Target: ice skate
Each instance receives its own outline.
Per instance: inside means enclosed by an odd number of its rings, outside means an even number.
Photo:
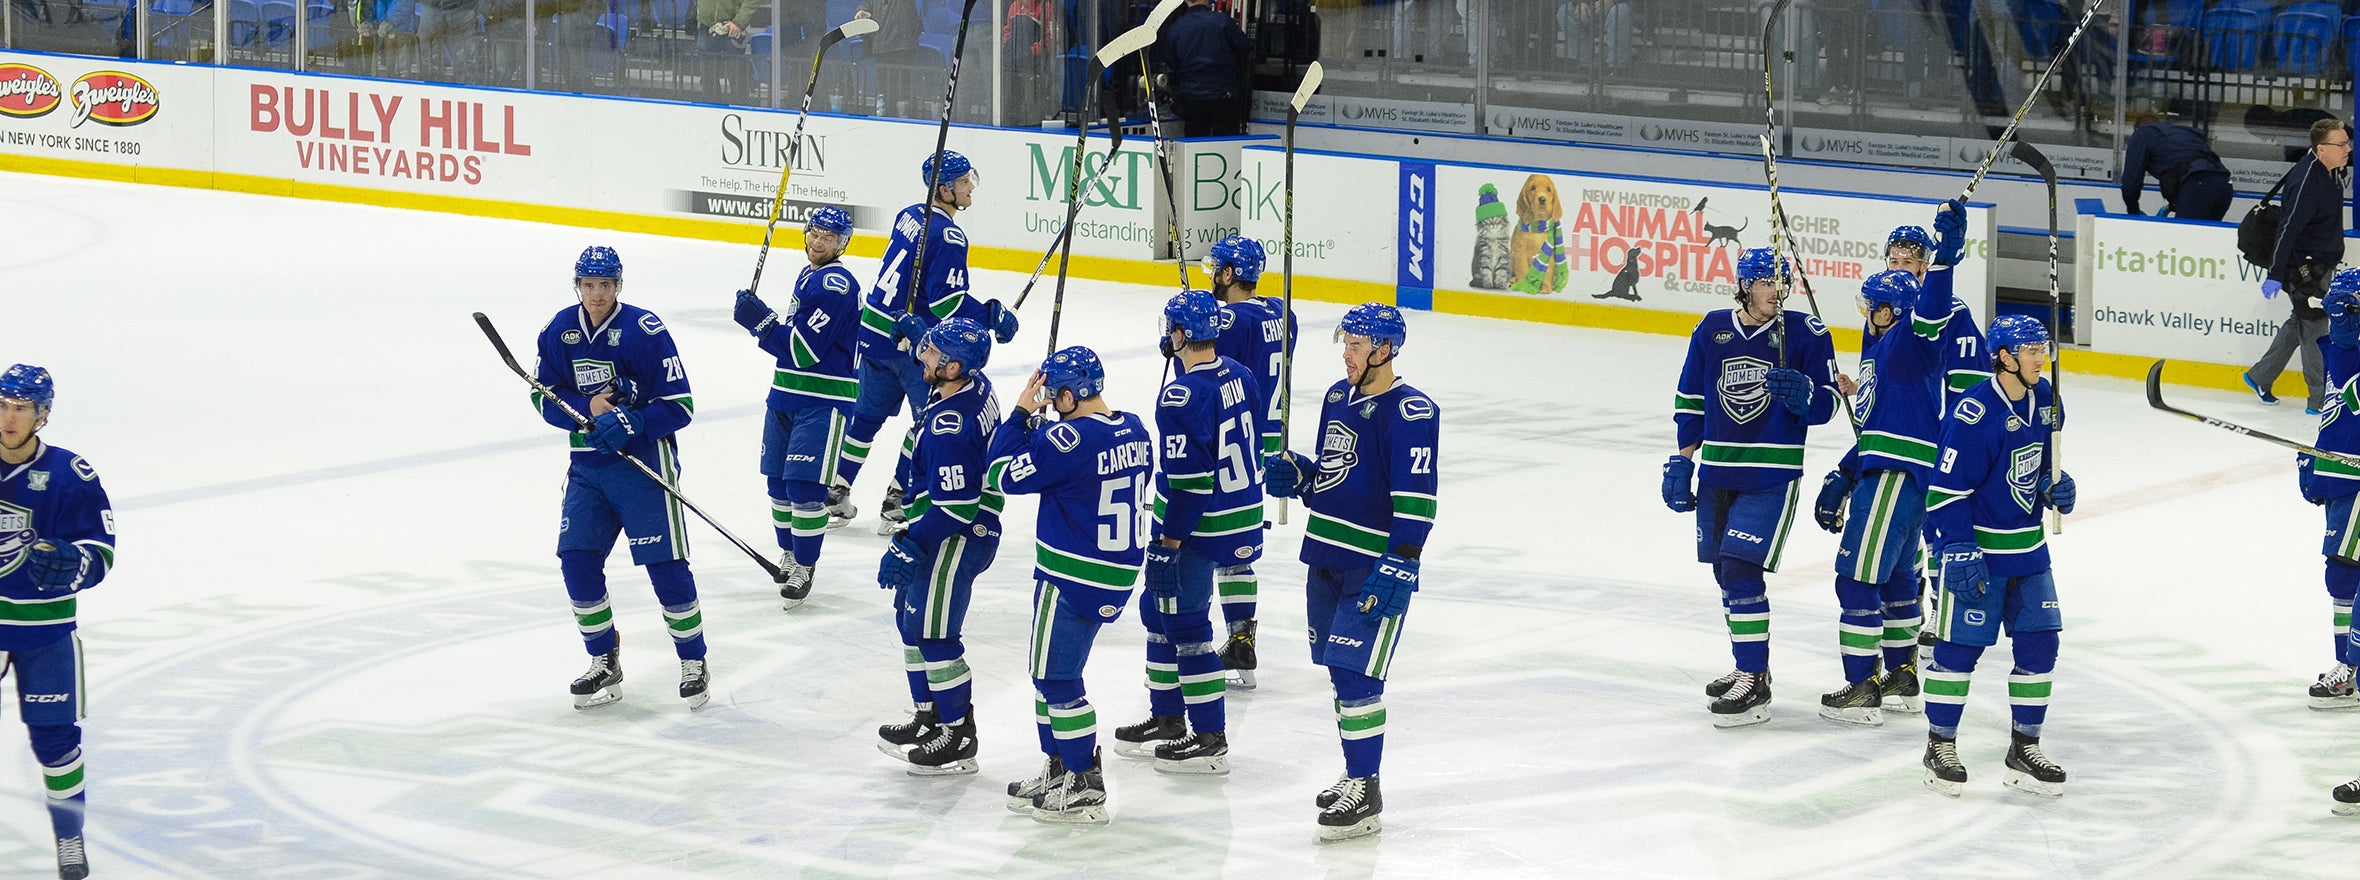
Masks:
[[[1373,774],[1366,777],[1353,777],[1343,780],[1334,790],[1338,795],[1318,816],[1319,840],[1332,842],[1376,834],[1381,830],[1380,816],[1382,805],[1378,777]]]
[[[710,676],[706,661],[702,659],[680,660],[681,679],[678,690],[682,700],[686,702],[691,711],[702,708],[708,703],[710,696]]]
[[[1955,740],[1929,735],[1928,745],[1922,763],[1926,771],[1924,783],[1929,789],[1951,798],[1957,798],[1962,795],[1967,773],[1957,754]]]
[[[1116,728],[1114,735],[1115,749],[1118,755],[1136,758],[1154,758],[1154,748],[1160,744],[1181,739],[1186,733],[1185,722],[1181,716],[1152,716],[1143,722]]]
[[[2330,792],[2333,802],[2331,812],[2338,816],[2360,816],[2360,779],[2356,779],[2338,786]]]
[[[1721,728],[1731,728],[1763,723],[1769,720],[1768,705],[1771,699],[1769,685],[1772,677],[1766,670],[1759,673],[1738,673],[1738,678],[1721,696],[1710,703],[1708,709],[1714,716],[1714,726]]]
[[[1922,689],[1914,660],[1898,668],[1888,670],[1880,679],[1882,708],[1887,712],[1922,713]]]
[[[891,537],[906,524],[907,517],[904,507],[905,493],[902,487],[897,485],[890,487],[882,501],[879,513],[880,520],[877,529],[877,535]]]
[[[58,876],[63,880],[81,880],[88,877],[90,872],[84,838],[79,835],[69,837],[57,838],[56,843],[56,852],[58,868]]]
[[[905,722],[879,726],[878,731],[880,752],[906,761],[909,748],[933,738],[934,729],[939,725],[939,717],[933,708],[915,710],[910,720]]]
[[[1707,683],[1704,688],[1705,694],[1708,698],[1708,705],[1719,698],[1733,687],[1738,680],[1746,674],[1741,671],[1733,670],[1719,678]]]
[[[974,713],[970,711],[967,717],[955,723],[934,725],[931,739],[918,745],[908,753],[908,775],[924,777],[973,774],[978,772],[976,757],[978,751]]]
[[[1155,769],[1161,773],[1179,775],[1226,775],[1229,771],[1227,742],[1224,732],[1203,732],[1199,731],[1154,747]]]
[[[1055,784],[1059,776],[1066,772],[1060,756],[1050,755],[1045,760],[1041,773],[1031,778],[1009,783],[1007,787],[1007,807],[1010,812],[1022,814],[1030,813],[1033,809],[1035,800]]]
[[[1878,678],[1872,676],[1857,682],[1853,682],[1838,690],[1822,696],[1819,713],[1822,718],[1841,723],[1865,726],[1879,726],[1882,722],[1882,689]]]
[[[780,594],[783,610],[792,610],[803,604],[813,586],[814,566],[802,565],[794,560],[792,554],[783,554],[780,563],[781,573],[775,581],[781,585]]]
[[[619,663],[619,646],[592,659],[589,669],[571,683],[570,689],[576,709],[587,709],[612,703],[621,699],[620,685],[622,678]]]
[[[830,531],[845,528],[857,514],[859,509],[849,500],[850,488],[848,484],[838,481],[830,486],[826,503],[826,509],[829,518],[826,528]]]
[[[1230,637],[1223,645],[1218,655],[1228,673],[1228,687],[1245,690],[1254,690],[1258,684],[1255,672],[1258,666],[1255,650],[1256,620],[1250,618],[1230,623]]]
[[[1048,824],[1073,824],[1106,825],[1109,821],[1107,806],[1108,800],[1102,765],[1094,761],[1089,770],[1064,772],[1035,800],[1031,815],[1036,821]]]
[[[2061,798],[2067,773],[2042,753],[2038,738],[2014,732],[2010,749],[2005,758],[2006,774],[2002,782],[2006,787],[2047,798]]]
[[[2326,710],[2360,708],[2360,692],[2355,689],[2355,667],[2351,664],[2339,663],[2320,675],[2308,690],[2310,707],[2314,709]]]
[[[1350,780],[1350,776],[1340,774],[1336,782],[1315,797],[1315,806],[1323,810],[1341,797],[1342,791]]]

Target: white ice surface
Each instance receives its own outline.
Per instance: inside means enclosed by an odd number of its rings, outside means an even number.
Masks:
[[[1311,798],[1341,770],[1325,677],[1304,659],[1297,524],[1275,529],[1263,569],[1263,689],[1229,699],[1235,770],[1227,779],[1167,778],[1109,753],[1115,823],[1092,831],[1044,827],[1002,809],[1002,786],[1039,768],[1023,661],[1032,500],[1012,499],[1002,559],[980,582],[967,628],[984,749],[979,777],[914,780],[872,748],[874,726],[908,712],[868,518],[830,538],[810,604],[781,614],[767,577],[701,524],[691,527],[718,697],[693,715],[671,695],[676,671],[642,574],[610,566],[629,679],[620,705],[577,713],[563,691],[584,662],[551,556],[566,454],[468,319],[485,310],[520,348],[569,297],[567,267],[584,244],[617,245],[628,268],[624,298],[662,314],[678,339],[701,405],[682,437],[686,492],[758,548],[772,546],[754,457],[769,361],[727,317],[751,247],[199,191],[0,174],[0,361],[48,365],[60,392],[48,439],[97,463],[120,513],[121,568],[81,605],[88,658],[91,836],[100,877],[1202,876],[1303,877],[2325,876],[2344,872],[2353,825],[2328,817],[2326,790],[2354,772],[2352,715],[2309,711],[2302,689],[2330,660],[2316,509],[2297,499],[2287,453],[2148,410],[2132,382],[2068,375],[2067,463],[2085,494],[2054,549],[2067,624],[2045,745],[2073,776],[2061,802],[2002,790],[2006,650],[1994,649],[1977,677],[1960,742],[1973,779],[1959,802],[1919,786],[1922,718],[1895,715],[1879,730],[1818,720],[1815,696],[1838,685],[1831,537],[1801,521],[1772,587],[1777,700],[1767,726],[1714,730],[1697,688],[1730,667],[1714,586],[1691,552],[1691,522],[1656,501],[1681,339],[1416,313],[1401,372],[1443,406],[1441,513],[1389,695],[1385,832],[1374,840],[1315,845]],[[1107,356],[1117,406],[1144,407],[1158,382],[1153,313],[1166,289],[1075,281],[1061,335]],[[23,748],[0,748],[0,874],[44,877],[51,863],[36,770]],[[1103,736],[1144,714],[1139,628],[1129,616],[1103,635],[1088,678]],[[1299,411],[1308,419],[1339,365],[1326,335],[1340,308],[1307,302]],[[2222,393],[2173,391],[2183,405],[2303,438],[2302,413]],[[1011,394],[1045,348],[1048,282],[991,371]],[[1815,433],[1809,486],[1840,452],[1838,428]],[[977,272],[984,293],[1011,297],[1020,276]],[[886,481],[871,470],[855,494],[866,515]],[[977,228],[978,241],[1026,249],[1041,243]],[[779,251],[771,275],[784,280],[802,258]]]

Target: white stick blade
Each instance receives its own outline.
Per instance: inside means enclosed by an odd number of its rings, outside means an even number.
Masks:
[[[1162,24],[1181,4],[1182,0],[1161,0],[1150,13],[1145,23],[1121,34],[1106,44],[1095,57],[1101,68],[1112,67],[1114,63],[1153,44]]]
[[[1301,82],[1290,100],[1291,107],[1299,113],[1305,106],[1312,95],[1318,91],[1324,81],[1324,70],[1319,62],[1313,60],[1305,71]]]
[[[880,27],[874,19],[863,18],[849,21],[835,29],[838,39],[842,39],[860,36],[875,32]]]

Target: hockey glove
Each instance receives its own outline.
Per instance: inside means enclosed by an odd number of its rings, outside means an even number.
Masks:
[[[1180,548],[1167,546],[1159,541],[1151,541],[1147,547],[1143,575],[1146,589],[1160,599],[1172,599],[1178,596],[1180,588],[1178,567]]]
[[[1000,301],[995,299],[987,301],[987,323],[993,330],[996,342],[1003,344],[1011,342],[1018,332],[1018,320],[1012,310],[1004,308]]]
[[[2074,509],[2077,497],[2076,485],[2069,473],[2060,472],[2059,478],[2052,484],[2047,474],[2043,471],[2038,489],[2044,499],[2060,514],[2070,514]]]
[[[2327,313],[2329,322],[2328,341],[2339,348],[2350,350],[2360,346],[2360,298],[2349,291],[2337,291],[2331,293],[2322,300],[2321,306]]]
[[[1694,462],[1686,456],[1674,453],[1663,466],[1662,500],[1673,512],[1684,513],[1693,512],[1696,508],[1697,499],[1691,488],[1695,467]]]
[[[638,408],[642,404],[637,383],[628,377],[617,376],[609,390],[609,406],[618,409]]]
[[[2275,279],[2264,280],[2261,286],[2261,292],[2265,299],[2270,299],[2284,289],[2284,285],[2279,281]]]
[[[1963,598],[1981,599],[1987,590],[1987,570],[1983,552],[1980,546],[1970,541],[1945,545],[1940,554],[1939,563],[1943,588]]]
[[[1376,563],[1363,587],[1364,598],[1358,607],[1362,612],[1381,619],[1398,616],[1406,611],[1410,597],[1418,588],[1420,562],[1393,554],[1387,554]]]
[[[626,409],[614,409],[595,418],[588,433],[588,442],[594,448],[604,452],[620,454],[628,444],[636,440],[639,434],[639,426],[633,413]]]
[[[733,311],[733,318],[738,324],[758,336],[779,320],[776,312],[749,290],[738,290]]]
[[[1807,415],[1812,402],[1813,388],[1809,378],[1799,371],[1787,368],[1776,368],[1769,371],[1764,382],[1771,396],[1783,403],[1790,412],[1799,417]]]
[[[86,577],[89,561],[83,549],[71,544],[58,545],[42,540],[26,553],[24,568],[40,592],[71,592],[79,589],[82,581]]]
[[[921,318],[914,314],[906,314],[895,320],[895,332],[899,338],[907,341],[914,350],[930,328]]]
[[[1963,256],[1967,226],[1967,218],[1963,202],[1954,199],[1943,203],[1935,218],[1936,246],[1931,258],[1934,264],[1942,266],[1955,266]]]
[[[1840,468],[1830,471],[1825,477],[1814,507],[1815,520],[1823,529],[1832,533],[1842,533],[1845,508],[1855,483],[1851,474]]]
[[[2327,499],[2313,493],[2312,485],[2315,475],[2315,458],[2308,454],[2298,454],[2296,459],[2298,476],[2298,485],[2301,495],[2306,501],[2315,505],[2323,505]]]
[[[898,594],[915,584],[919,579],[928,559],[929,555],[917,541],[911,537],[905,528],[896,532],[892,541],[881,559],[878,578],[880,588],[891,590]]]
[[[1316,463],[1306,455],[1289,451],[1264,456],[1265,492],[1271,496],[1281,498],[1298,497],[1301,493],[1304,478],[1316,472]]]

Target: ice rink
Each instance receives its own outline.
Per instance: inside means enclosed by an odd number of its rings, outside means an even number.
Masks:
[[[1729,732],[1712,728],[1699,687],[1731,667],[1714,585],[1691,553],[1691,520],[1657,501],[1683,339],[1413,312],[1400,372],[1443,407],[1441,512],[1391,684],[1382,835],[1317,845],[1310,799],[1341,770],[1326,680],[1302,649],[1300,523],[1274,528],[1263,570],[1262,688],[1230,698],[1234,772],[1226,778],[1172,778],[1108,753],[1114,824],[1084,831],[1043,826],[1003,810],[1003,785],[1039,770],[1024,661],[1033,501],[1012,497],[1001,559],[980,581],[967,630],[983,747],[980,776],[913,779],[873,748],[875,725],[908,716],[898,648],[876,572],[875,469],[857,487],[863,518],[830,538],[811,602],[782,614],[769,578],[702,524],[691,526],[718,696],[693,715],[672,695],[677,671],[643,575],[610,565],[628,680],[620,705],[576,712],[564,689],[585,664],[552,555],[566,452],[468,318],[486,311],[520,350],[570,295],[570,263],[585,244],[613,244],[626,263],[623,299],[662,314],[677,338],[700,406],[681,438],[685,492],[758,548],[773,546],[755,454],[770,361],[727,316],[753,247],[202,191],[0,174],[0,360],[49,366],[59,393],[46,438],[95,462],[119,512],[120,568],[84,600],[92,859],[97,876],[181,878],[979,876],[1502,877],[2289,877],[2346,874],[2355,822],[2330,817],[2326,790],[2360,770],[2360,716],[2307,709],[2303,688],[2332,661],[2316,509],[2298,498],[2289,453],[2148,410],[2135,383],[2066,373],[2066,466],[2089,493],[2052,544],[2067,624],[2044,746],[2072,775],[2063,800],[2044,801],[1999,786],[2006,741],[2005,648],[1983,661],[1959,739],[1972,779],[1957,802],[1920,786],[1923,716],[1889,714],[1882,729],[1844,727],[1816,717],[1817,695],[1840,685],[1832,578],[1835,539],[1801,518],[1772,588],[1773,721]],[[1158,383],[1155,313],[1168,288],[1079,281],[1068,292],[1060,343],[1093,345],[1109,360],[1112,404],[1142,411]],[[30,751],[0,747],[0,875],[47,877],[54,863]],[[1088,679],[1103,738],[1145,714],[1140,628],[1129,613],[1101,637]],[[1333,304],[1301,303],[1300,419],[1340,372]],[[2179,405],[2307,440],[2300,406],[2262,407],[2242,395],[2174,389]],[[1006,401],[1046,349],[1048,282],[989,369]],[[1810,487],[1849,442],[1834,425],[1813,434]],[[780,307],[800,252],[779,250],[765,292]],[[981,293],[1012,298],[1021,275],[977,272]],[[979,244],[1033,250],[1047,242],[971,228]],[[1832,322],[1857,326],[1850,303],[1826,303]],[[876,261],[850,258],[865,285]]]

